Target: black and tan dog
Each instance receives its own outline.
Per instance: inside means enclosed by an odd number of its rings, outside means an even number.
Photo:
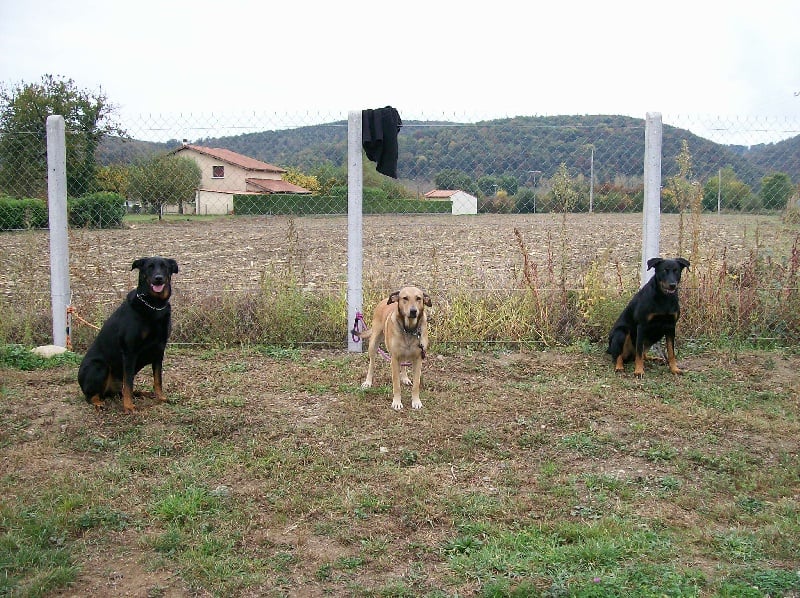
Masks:
[[[129,292],[125,300],[105,322],[81,363],[78,374],[78,380],[86,399],[98,409],[104,407],[104,397],[122,392],[124,412],[130,413],[136,410],[133,401],[133,384],[135,375],[146,365],[152,364],[154,395],[158,401],[166,401],[162,385],[162,366],[165,349],[171,329],[171,276],[178,272],[178,263],[173,259],[158,257],[150,257],[134,260],[131,269],[139,269],[138,287]]]
[[[668,364],[672,374],[684,373],[677,366],[674,347],[676,324],[680,314],[679,302],[677,293],[683,269],[689,267],[689,262],[683,258],[665,259],[656,257],[648,260],[647,267],[655,270],[654,276],[636,293],[618,318],[609,335],[609,345],[607,351],[611,356],[617,373],[624,371],[624,362],[635,360],[634,376],[643,377],[646,351],[664,337]]]
[[[365,331],[352,330],[353,334],[363,339],[369,339],[369,364],[367,374],[361,388],[372,387],[375,361],[379,345],[383,341],[390,356],[393,392],[392,409],[399,410],[403,409],[400,383],[412,386],[412,409],[419,409],[423,406],[419,396],[420,388],[421,366],[428,347],[427,319],[426,308],[432,305],[430,297],[416,286],[406,286],[394,292],[375,308],[371,327]],[[404,363],[411,363],[412,375],[410,380]]]

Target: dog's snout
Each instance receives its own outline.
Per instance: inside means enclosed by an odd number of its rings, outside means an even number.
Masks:
[[[410,308],[409,313],[410,317],[414,318],[417,317],[418,311],[416,307],[411,307],[411,310]]]

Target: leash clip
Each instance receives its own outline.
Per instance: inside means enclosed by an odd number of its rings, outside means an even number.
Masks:
[[[351,333],[351,335],[353,342],[360,342],[361,339],[358,333],[366,329],[366,326],[361,312],[356,312],[353,327]]]

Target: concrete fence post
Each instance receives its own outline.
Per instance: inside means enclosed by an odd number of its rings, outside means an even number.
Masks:
[[[647,113],[645,129],[644,190],[642,249],[642,260],[640,278],[640,282],[642,286],[647,282],[652,274],[647,268],[647,262],[650,258],[659,256],[660,220],[662,141],[663,128],[661,113]]]
[[[51,302],[53,329],[53,344],[64,348],[67,343],[67,308],[70,303],[69,261],[68,238],[66,158],[65,137],[65,122],[62,115],[50,115],[46,121],[48,184],[49,236],[50,246]]]
[[[347,270],[347,321],[348,327],[352,326],[358,313],[362,312],[363,294],[362,284],[363,256],[362,238],[363,215],[362,209],[363,197],[362,121],[362,111],[351,111],[348,115],[348,237]],[[348,352],[362,352],[362,343],[353,340],[352,336],[348,333]]]

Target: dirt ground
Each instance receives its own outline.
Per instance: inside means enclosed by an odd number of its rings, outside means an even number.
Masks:
[[[509,289],[518,286],[522,257],[514,231],[518,229],[531,257],[545,270],[549,264],[558,267],[563,259],[577,273],[595,260],[633,280],[637,278],[641,252],[642,223],[640,214],[569,214],[563,234],[560,214],[521,215],[435,216],[365,216],[363,223],[363,266],[365,287],[372,281],[384,289],[413,283],[424,288],[446,289],[453,285],[490,289]],[[141,256],[160,255],[177,259],[181,269],[175,285],[178,293],[227,291],[257,288],[262,275],[289,270],[310,289],[341,290],[347,283],[347,217],[259,217],[135,222],[119,230],[70,230],[71,291],[79,301],[84,294],[122,293],[135,285],[136,273],[130,273],[130,263]],[[703,260],[727,259],[732,264],[743,261],[757,243],[780,256],[791,239],[775,217],[703,215],[698,244]],[[46,231],[3,233],[0,237],[0,293],[12,302],[31,293],[49,295],[49,237]],[[678,215],[662,215],[661,255],[677,256],[680,236],[687,256],[691,243],[688,220],[681,236]]]

